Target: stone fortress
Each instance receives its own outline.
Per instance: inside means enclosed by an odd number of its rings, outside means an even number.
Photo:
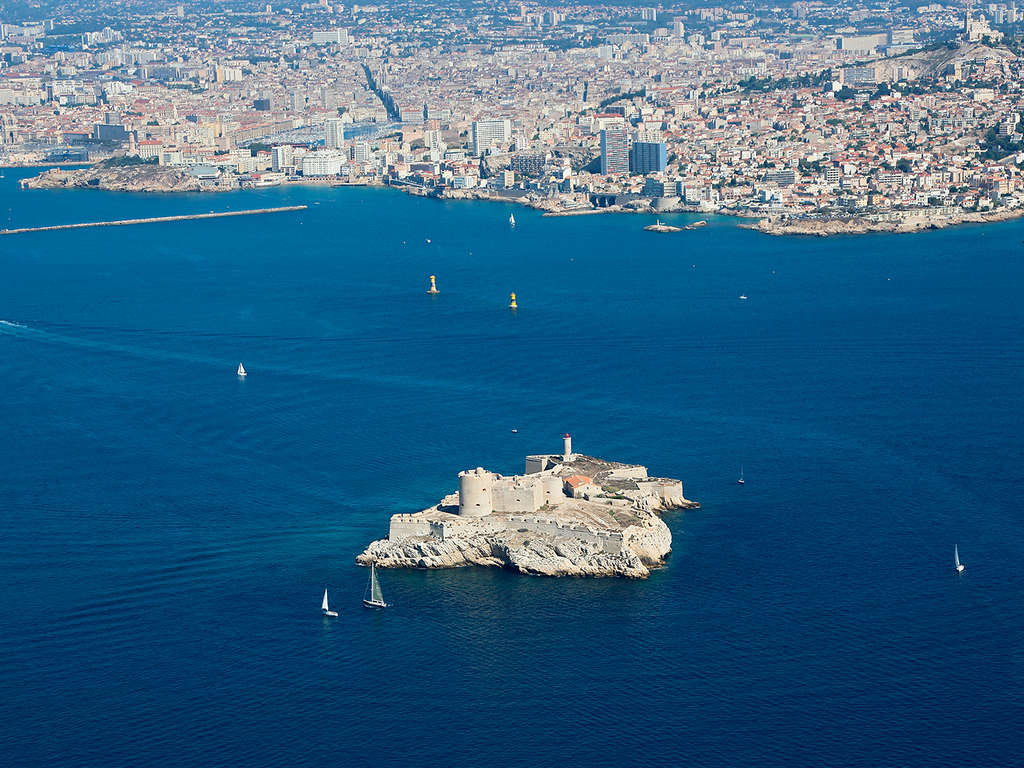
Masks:
[[[474,564],[504,566],[526,573],[553,575],[614,575],[646,577],[650,566],[661,564],[671,548],[671,533],[655,512],[700,506],[684,498],[681,480],[650,477],[645,466],[614,462],[574,453],[570,436],[565,434],[562,455],[527,455],[524,474],[507,477],[479,467],[458,473],[458,491],[445,497],[438,505],[414,514],[398,514],[391,517],[388,539],[374,542],[356,560],[365,565],[374,560],[379,566],[433,568]]]

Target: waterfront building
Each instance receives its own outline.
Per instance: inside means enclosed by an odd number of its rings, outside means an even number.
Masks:
[[[272,161],[272,170],[275,172],[286,172],[294,167],[294,148],[290,145],[280,145],[273,147],[271,151]]]
[[[344,124],[342,118],[331,118],[326,120],[325,125],[325,147],[331,149],[339,149],[343,147],[344,143]]]
[[[301,163],[302,176],[313,177],[334,176],[339,174],[343,163],[343,157],[335,152],[310,152],[303,156]]]
[[[629,156],[627,131],[623,128],[608,128],[601,131],[600,138],[600,170],[603,175],[616,174],[624,174],[629,172]]]
[[[665,142],[634,142],[629,153],[629,171],[636,173],[661,173],[667,168],[667,148]]]
[[[500,145],[509,141],[511,137],[511,119],[492,119],[486,120],[474,121],[472,125],[472,144],[474,156],[481,156],[490,148],[495,145]]]

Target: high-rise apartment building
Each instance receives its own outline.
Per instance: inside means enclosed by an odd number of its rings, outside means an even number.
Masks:
[[[325,147],[331,149],[339,149],[343,147],[344,143],[344,124],[342,119],[338,118],[330,118],[325,121]]]
[[[667,165],[667,148],[665,142],[636,141],[629,150],[629,168],[631,172],[644,174],[661,172],[665,170]]]
[[[371,162],[372,158],[372,152],[370,144],[364,141],[354,142],[351,151],[351,158],[354,163],[361,164],[365,164]]]
[[[507,119],[475,120],[472,126],[472,148],[474,156],[482,156],[491,146],[507,143],[511,137],[511,120]]]
[[[312,41],[315,44],[329,44],[331,43],[343,45],[349,43],[349,35],[347,30],[319,30],[313,32]]]
[[[284,172],[294,166],[294,149],[292,145],[279,145],[273,147],[271,152],[272,156],[272,170],[275,172]]]
[[[603,175],[629,173],[629,157],[628,136],[625,128],[608,128],[601,131],[600,138],[600,168]]]

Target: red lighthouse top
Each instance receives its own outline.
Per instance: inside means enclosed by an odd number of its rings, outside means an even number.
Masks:
[[[570,435],[567,431],[564,436],[565,438],[569,438],[570,436]]]

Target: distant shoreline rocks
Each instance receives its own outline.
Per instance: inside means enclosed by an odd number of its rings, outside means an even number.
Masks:
[[[768,234],[780,236],[785,235],[825,236],[876,233],[888,233],[907,234],[946,228],[962,224],[977,223],[991,223],[1008,220],[1024,216],[1024,208],[1011,208],[986,211],[960,211],[950,214],[939,214],[925,209],[902,212],[880,216],[863,215],[827,217],[766,217],[746,227]]]
[[[96,189],[110,191],[137,192],[185,192],[226,191],[238,188],[237,182],[230,176],[220,175],[212,179],[201,178],[187,170],[175,167],[146,164],[115,166],[106,166],[101,164],[72,170],[56,168],[47,170],[37,176],[22,181],[22,186],[29,189]]]

